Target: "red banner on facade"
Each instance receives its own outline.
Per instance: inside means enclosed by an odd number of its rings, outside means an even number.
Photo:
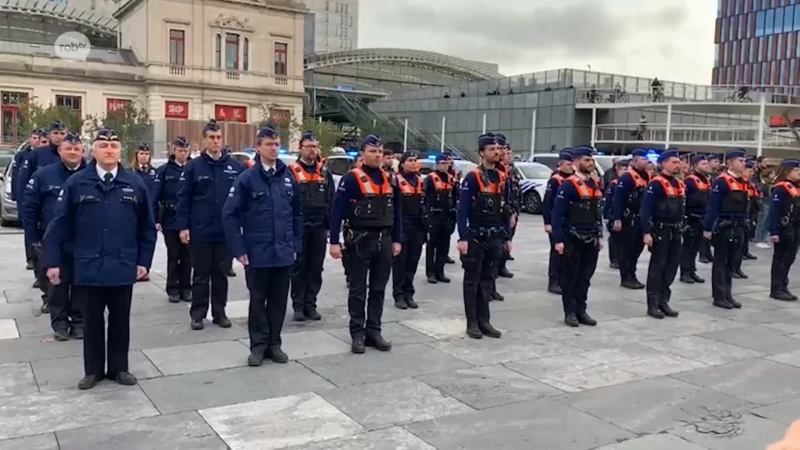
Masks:
[[[272,108],[268,111],[270,112],[269,122],[280,125],[287,125],[291,122],[292,114],[292,110]]]
[[[124,109],[129,103],[130,105],[131,100],[125,99],[111,98],[107,98],[107,113],[112,113]]]
[[[247,123],[247,107],[242,106],[220,105],[215,105],[215,117],[217,121],[225,121]]]
[[[165,101],[165,118],[184,119],[189,119],[189,102],[173,101]]]

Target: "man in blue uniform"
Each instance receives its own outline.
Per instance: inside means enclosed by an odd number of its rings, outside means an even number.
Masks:
[[[749,218],[745,241],[743,247],[742,257],[746,260],[757,260],[758,258],[749,251],[749,243],[755,236],[755,232],[758,227],[758,221],[761,214],[763,199],[763,194],[759,187],[759,182],[758,163],[755,156],[748,157],[747,164],[748,197],[749,201],[748,210]]]
[[[29,155],[31,151],[39,146],[40,129],[34,129],[31,133],[25,145],[20,150],[15,153],[12,165],[11,186],[11,199],[16,202],[18,201],[17,184],[19,170],[25,157]],[[33,252],[31,247],[31,243],[25,240],[26,270],[34,270],[33,257]],[[22,223],[22,215],[20,214],[20,223]]]
[[[511,251],[510,228],[509,217],[506,204],[508,192],[505,187],[505,177],[498,167],[504,152],[504,141],[490,133],[478,137],[478,152],[481,157],[481,164],[464,176],[461,187],[457,215],[457,227],[459,238],[457,245],[464,269],[463,296],[467,324],[466,333],[470,338],[481,339],[484,335],[494,338],[500,338],[502,333],[491,325],[489,305],[490,296],[494,289],[496,269],[504,250]]]
[[[671,295],[670,287],[678,270],[681,252],[681,235],[684,219],[685,190],[683,182],[676,178],[682,167],[678,152],[674,150],[665,150],[659,157],[658,162],[661,167],[661,173],[649,182],[641,207],[641,225],[643,233],[643,241],[651,253],[647,277],[646,295],[647,303],[647,314],[654,318],[677,317],[678,313],[670,308],[669,303]]]
[[[216,121],[212,120],[203,129],[204,150],[200,156],[189,161],[185,166],[179,181],[177,216],[176,220],[180,233],[181,242],[190,245],[194,272],[192,288],[192,304],[190,312],[192,330],[202,330],[205,325],[203,321],[207,314],[210,300],[213,323],[223,328],[229,328],[231,323],[226,314],[225,309],[228,293],[227,271],[232,259],[226,244],[222,221],[222,208],[229,192],[238,175],[244,170],[243,166],[222,149],[222,133]]]
[[[698,252],[701,247],[701,241],[706,241],[702,236],[702,220],[705,214],[711,186],[711,180],[709,176],[710,168],[708,160],[705,155],[700,154],[693,157],[691,161],[693,172],[685,178],[685,193],[686,197],[685,220],[685,230],[683,238],[683,244],[680,267],[680,281],[689,284],[706,282],[696,272],[696,261]]]
[[[712,241],[705,239],[701,239],[700,246],[698,251],[699,255],[698,261],[705,264],[710,263],[713,258],[711,247]],[[715,154],[709,154],[707,158],[709,167],[709,179],[712,181],[720,175],[721,165],[720,157]]]
[[[156,232],[148,191],[139,177],[119,165],[121,149],[119,139],[113,130],[101,129],[93,142],[93,161],[86,168],[67,179],[59,196],[56,216],[48,226],[44,238],[44,255],[49,280],[56,285],[61,282],[61,268],[68,256],[64,251],[65,246],[72,242],[74,250],[73,294],[83,308],[84,330],[84,362],[85,376],[78,384],[79,389],[90,389],[105,377],[124,385],[136,385],[136,378],[129,373],[128,360],[130,313],[133,284],[148,271],[151,264],[156,243]],[[108,308],[108,346],[106,359],[106,333],[104,313]]]
[[[84,167],[83,151],[80,136],[74,133],[69,133],[60,144],[59,149],[62,164],[51,164],[34,173],[22,195],[24,196],[24,208],[20,211],[27,241],[31,242],[37,252],[41,251],[42,240],[47,226],[55,218],[57,201],[64,184],[68,178]],[[77,339],[83,339],[83,321],[79,305],[73,302],[71,296],[72,250],[69,243],[62,250],[65,254],[61,267],[61,283],[55,286],[51,285],[47,279],[45,261],[40,259],[41,267],[37,268],[40,278],[40,283],[46,291],[48,305],[55,341],[68,341],[71,336]]]
[[[444,273],[451,236],[451,218],[455,208],[455,190],[453,176],[448,172],[450,159],[446,154],[438,154],[436,158],[436,170],[430,174],[423,182],[424,200],[428,215],[428,240],[426,246],[426,274],[428,283],[434,284],[439,282],[447,283],[451,281]]]
[[[590,317],[587,312],[588,289],[598,261],[598,255],[603,246],[601,207],[602,191],[597,180],[592,177],[594,169],[593,148],[588,146],[579,146],[573,150],[575,173],[565,180],[559,189],[552,214],[552,236],[556,252],[562,256],[561,265],[561,279],[562,301],[565,315],[564,324],[576,328],[581,324],[592,326],[597,325],[597,321]]]
[[[563,181],[574,173],[572,148],[564,148],[559,155],[558,167],[548,181],[542,205],[542,213],[545,231],[548,235],[550,243],[550,249],[548,271],[548,292],[558,295],[563,294],[560,286],[561,256],[555,250],[552,232],[552,213],[558,191]]]
[[[744,236],[739,246],[735,248],[731,256],[731,277],[734,279],[746,279],[750,277],[742,271],[742,263],[745,258],[746,249],[751,229],[754,229],[755,224],[751,222],[757,214],[757,208],[754,215],[752,209],[760,206],[760,198],[758,198],[758,188],[754,187],[751,181],[753,175],[755,164],[755,160],[745,159],[745,168],[741,175],[746,184],[747,196],[747,220],[744,226]]]
[[[745,167],[745,152],[739,148],[726,152],[726,159],[727,171],[723,173],[713,181],[706,212],[703,222],[703,235],[705,239],[711,240],[714,247],[712,271],[712,285],[713,305],[725,309],[741,308],[742,304],[733,299],[731,290],[732,286],[731,270],[734,252],[743,241],[748,218],[747,211],[747,183],[742,177]]]
[[[326,252],[328,228],[333,195],[335,188],[332,175],[320,157],[318,140],[312,132],[305,132],[300,139],[300,156],[296,162],[290,164],[289,169],[299,187],[299,199],[303,208],[303,241],[302,250],[298,253],[292,274],[291,295],[294,312],[293,321],[313,320],[320,320],[321,316],[317,310],[317,297],[322,285],[322,273]]]
[[[177,137],[172,144],[172,149],[168,161],[157,169],[153,185],[153,195],[152,199],[157,229],[162,232],[167,252],[167,269],[166,290],[169,302],[174,303],[183,302],[191,302],[192,298],[191,290],[192,286],[191,279],[192,266],[189,245],[182,242],[179,235],[180,231],[177,215],[178,193],[180,186],[180,177],[189,158],[188,141],[183,137]]]
[[[290,284],[296,257],[303,249],[304,237],[301,192],[290,168],[277,158],[281,139],[274,128],[269,126],[258,129],[255,146],[258,153],[254,164],[239,176],[231,189],[223,209],[223,220],[227,241],[233,254],[245,268],[247,286],[250,293],[248,324],[251,352],[248,358],[248,366],[260,366],[265,356],[277,363],[288,363],[288,356],[281,349],[281,332],[286,312]]]
[[[771,267],[771,281],[770,298],[782,301],[797,301],[798,297],[788,290],[788,274],[796,258],[797,253],[800,248],[800,190],[797,185],[800,181],[800,161],[793,159],[788,159],[781,162],[776,179],[776,183],[771,193],[771,204],[768,210],[766,224],[774,250]]]
[[[519,176],[513,164],[513,154],[510,144],[503,134],[495,134],[505,141],[504,154],[501,163],[502,169],[506,178],[506,184],[508,203],[508,211],[510,223],[510,239],[513,240],[519,215],[520,207],[520,195]],[[498,268],[498,277],[507,278],[513,278],[514,274],[507,269],[507,261],[513,260],[510,253],[504,250]]]
[[[618,254],[621,278],[621,286],[630,289],[641,289],[645,286],[636,278],[636,268],[638,260],[644,247],[642,231],[639,218],[641,204],[650,176],[647,171],[649,161],[645,150],[639,149],[633,151],[629,170],[620,176],[614,194],[611,215],[614,220],[612,230],[619,233],[619,250]]]
[[[401,252],[394,258],[392,268],[392,292],[395,304],[398,309],[417,308],[418,306],[414,298],[415,291],[414,284],[414,279],[422,252],[422,248],[426,238],[426,212],[423,199],[422,177],[416,173],[417,161],[417,155],[413,152],[405,152],[400,159],[400,170],[396,176],[397,184],[401,197],[401,206],[403,222],[402,231]]]
[[[335,260],[343,257],[339,239],[343,220],[347,220],[349,227],[345,236],[345,244],[350,254],[350,281],[348,299],[348,308],[350,316],[350,332],[353,340],[351,350],[355,354],[364,353],[367,345],[382,351],[389,351],[392,345],[381,336],[381,321],[385,290],[391,272],[392,258],[400,254],[402,237],[402,205],[400,191],[382,168],[383,145],[380,137],[373,133],[364,138],[360,150],[363,163],[361,169],[354,169],[341,178],[331,213],[330,236],[330,254]]]
[[[628,170],[629,164],[628,160],[621,160],[614,163],[612,172],[608,179],[607,185],[605,189],[603,207],[603,218],[608,222],[606,227],[609,232],[608,243],[608,250],[610,267],[614,269],[619,269],[619,252],[618,233],[613,230],[612,208],[613,204],[613,198],[620,176]]]

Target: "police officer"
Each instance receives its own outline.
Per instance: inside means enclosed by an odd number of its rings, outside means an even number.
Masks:
[[[395,174],[394,165],[394,152],[390,149],[384,149],[382,152],[382,168],[389,177],[391,182],[393,179]]]
[[[69,257],[65,250],[65,244],[72,243],[74,250],[73,295],[83,307],[84,331],[84,363],[85,377],[77,384],[80,390],[90,389],[105,377],[124,385],[136,385],[136,378],[129,373],[128,356],[130,333],[130,313],[133,285],[150,268],[156,243],[156,233],[148,191],[139,177],[119,164],[121,145],[115,131],[108,129],[100,129],[93,143],[93,161],[83,170],[68,178],[59,197],[56,216],[48,226],[44,238],[44,255],[49,280],[56,285],[63,281],[60,268]],[[108,308],[108,348],[106,352],[105,312]]]
[[[459,171],[455,170],[453,156],[451,152],[444,152],[448,159],[448,173],[452,182],[454,195],[454,207],[450,215],[450,233],[451,237],[455,233],[457,218],[457,205],[460,194],[460,190],[462,174]],[[450,243],[448,240],[447,252],[445,259],[445,264],[455,264],[455,261],[449,255],[450,247]]]
[[[774,250],[771,268],[771,284],[770,297],[777,300],[786,301],[797,301],[798,297],[788,290],[788,274],[800,247],[800,191],[797,186],[800,181],[800,161],[793,159],[788,159],[781,162],[777,173],[776,182],[771,194],[772,202],[769,209],[766,223],[770,238],[774,245]]]
[[[727,172],[723,173],[712,182],[711,192],[703,222],[703,235],[707,240],[711,240],[714,247],[712,271],[712,285],[713,305],[724,309],[741,308],[742,304],[733,299],[731,290],[732,286],[731,270],[734,253],[743,240],[748,217],[747,210],[747,182],[741,177],[745,169],[744,151],[740,149],[734,149],[726,153]]]
[[[148,144],[144,143],[139,143],[133,155],[130,167],[143,181],[152,197],[156,172],[155,168],[153,168],[151,164],[152,158],[151,150]],[[138,281],[149,281],[149,274],[147,274]]]
[[[85,166],[80,136],[69,132],[59,146],[59,153],[62,163],[49,165],[34,173],[23,193],[24,198],[24,208],[20,211],[27,241],[31,242],[37,252],[41,252],[42,240],[46,228],[56,215],[57,201],[64,184],[67,179]],[[79,305],[73,303],[70,290],[72,267],[72,247],[68,243],[62,250],[65,254],[61,266],[61,283],[55,286],[51,285],[46,275],[47,267],[44,266],[44,260],[40,258],[41,267],[36,269],[40,275],[40,284],[46,292],[54,337],[58,341],[68,341],[71,336],[77,339],[83,339],[83,321]]]
[[[346,283],[349,290],[350,284],[350,268],[349,270],[350,255],[348,249],[343,242],[340,242],[342,257],[341,258],[345,276]],[[359,155],[353,163],[352,169],[361,169],[363,166],[363,157]],[[349,231],[349,225],[346,218],[343,218],[342,229],[343,234],[347,235]]]
[[[444,154],[437,154],[436,159],[436,170],[430,174],[423,182],[424,199],[428,215],[428,238],[426,246],[426,269],[427,281],[434,284],[439,282],[448,283],[452,280],[445,276],[444,270],[451,237],[451,217],[455,209],[455,193],[452,176],[448,171],[450,158]]]
[[[565,148],[560,152],[558,164],[557,168],[551,176],[547,183],[544,198],[542,202],[542,213],[545,231],[548,235],[550,243],[550,248],[548,270],[548,292],[558,295],[563,294],[560,286],[561,256],[555,250],[552,231],[552,213],[558,191],[563,181],[574,173],[572,148]]]
[[[307,131],[300,137],[300,156],[296,162],[290,164],[289,169],[299,187],[299,197],[303,210],[303,244],[293,268],[291,286],[291,295],[294,312],[293,321],[313,320],[320,320],[321,316],[317,310],[317,297],[322,285],[322,273],[327,247],[327,237],[333,193],[335,189],[332,176],[319,155],[319,143],[313,132]]]
[[[510,215],[510,238],[512,241],[515,234],[520,208],[520,188],[519,184],[520,180],[519,175],[514,167],[513,160],[513,153],[507,139],[502,164],[506,178],[506,188],[508,191],[508,207]],[[504,249],[502,257],[498,266],[498,276],[505,278],[513,278],[514,274],[508,270],[507,264],[512,258],[509,252]],[[500,134],[501,139],[505,140],[504,135]]]
[[[188,142],[185,137],[177,137],[172,144],[172,150],[167,162],[157,169],[153,185],[153,192],[152,201],[154,205],[154,215],[156,222],[156,227],[162,232],[167,252],[167,270],[166,289],[169,303],[177,303],[181,301],[188,302],[192,300],[191,281],[192,265],[189,245],[182,242],[179,235],[180,231],[177,215],[178,195],[180,184],[180,177],[189,158]]]
[[[192,304],[190,312],[192,330],[201,330],[205,326],[203,321],[207,314],[210,300],[213,323],[223,328],[229,328],[231,323],[225,312],[228,293],[227,272],[231,259],[225,240],[225,236],[222,224],[222,207],[236,178],[245,168],[222,149],[222,133],[216,121],[210,120],[203,129],[204,150],[199,157],[192,159],[186,164],[179,180],[177,216],[176,220],[182,243],[190,245],[193,265]]]
[[[654,318],[677,317],[678,313],[670,308],[669,303],[671,295],[670,287],[678,270],[681,252],[681,234],[684,218],[685,188],[682,181],[676,178],[682,167],[678,152],[674,150],[665,150],[659,157],[658,162],[661,167],[661,173],[655,177],[648,184],[641,208],[641,225],[643,233],[643,241],[651,253],[648,270],[646,291],[647,307],[647,314]]]
[[[362,168],[353,170],[343,176],[340,182],[331,212],[330,253],[334,259],[342,258],[342,253],[339,238],[343,219],[347,219],[348,229],[345,241],[349,255],[350,281],[348,299],[352,343],[351,352],[359,354],[365,352],[365,346],[371,346],[380,351],[389,351],[392,345],[381,336],[381,322],[385,289],[391,272],[392,258],[401,253],[402,227],[402,206],[399,189],[389,181],[389,177],[381,166],[383,155],[383,145],[380,137],[374,134],[365,136],[360,149],[360,154],[363,158]]]
[[[611,213],[614,220],[612,230],[619,233],[619,250],[618,254],[621,278],[621,286],[630,289],[641,289],[645,286],[636,278],[636,266],[644,246],[643,241],[643,236],[639,218],[641,204],[650,176],[647,171],[649,163],[646,150],[638,149],[633,151],[629,170],[620,176],[614,195]]]
[[[601,207],[602,191],[597,180],[592,175],[594,169],[593,148],[588,146],[579,146],[573,150],[575,173],[566,179],[559,188],[552,215],[552,235],[556,252],[561,255],[561,279],[562,301],[565,315],[564,324],[577,328],[580,324],[594,326],[598,323],[586,313],[589,286],[597,264],[599,252],[603,248]]]
[[[748,159],[746,163],[747,169],[746,174],[748,182],[748,195],[749,203],[748,208],[749,218],[748,227],[744,243],[742,257],[746,260],[757,260],[758,258],[749,251],[749,241],[754,238],[762,205],[763,197],[762,193],[759,189],[758,183],[759,179],[756,170],[758,164],[754,156],[752,159]]]
[[[12,170],[11,199],[16,202],[18,201],[18,194],[17,192],[18,186],[17,182],[18,178],[18,173],[24,159],[31,151],[39,146],[40,129],[36,129],[31,132],[26,144],[14,155]],[[26,264],[26,270],[34,270],[33,257],[32,253],[31,243],[26,240],[25,242]],[[20,214],[20,223],[23,220]]]
[[[699,250],[699,262],[706,264],[711,262],[713,258],[711,247],[712,241],[705,239],[701,239]],[[707,158],[709,167],[709,177],[712,181],[719,176],[721,168],[721,162],[719,156],[715,154],[709,154]]]
[[[756,208],[755,216],[757,216],[757,209],[760,203],[758,196],[758,189],[754,188],[751,181],[755,164],[755,160],[745,159],[745,168],[742,173],[742,177],[745,181],[747,194],[747,219],[744,225],[744,237],[739,244],[734,250],[731,256],[731,277],[735,279],[746,279],[750,277],[742,271],[742,263],[746,256],[744,256],[747,246],[747,242],[751,229],[754,229],[754,225],[751,221],[753,220],[754,216],[752,209]]]
[[[423,193],[421,176],[415,172],[418,163],[416,153],[407,151],[400,157],[400,171],[396,174],[397,188],[400,192],[402,205],[401,206],[403,222],[402,229],[401,251],[394,259],[392,265],[392,292],[395,304],[398,309],[417,308],[418,304],[414,299],[415,290],[413,282],[426,238],[427,230],[425,206],[423,202]]]
[[[255,147],[258,153],[254,164],[240,175],[231,189],[223,209],[223,219],[227,241],[234,255],[245,268],[246,283],[250,294],[248,325],[251,352],[248,358],[248,366],[260,366],[265,357],[277,363],[288,363],[288,357],[281,348],[281,332],[286,311],[292,272],[296,257],[303,249],[304,238],[302,194],[290,168],[278,158],[280,139],[278,132],[268,125],[257,132]],[[303,138],[303,143],[316,141],[307,133]],[[308,157],[310,153],[307,144],[303,157]]]
[[[457,216],[457,225],[459,236],[457,246],[464,270],[463,295],[467,325],[466,332],[470,338],[479,339],[484,335],[494,338],[500,338],[502,333],[491,325],[489,303],[498,265],[504,249],[511,250],[509,215],[505,204],[508,191],[504,187],[505,177],[498,167],[504,152],[505,142],[490,132],[478,137],[478,150],[482,164],[465,175],[461,187]]]
[[[709,197],[711,182],[709,175],[710,169],[708,158],[704,155],[700,154],[694,156],[691,161],[693,172],[685,178],[685,194],[686,198],[685,221],[680,268],[680,281],[689,284],[706,282],[696,272],[696,260],[702,241],[706,241],[702,236],[702,223]]]
[[[627,160],[621,160],[614,163],[613,170],[609,171],[611,174],[604,193],[603,214],[604,219],[607,220],[607,230],[609,231],[608,244],[609,261],[611,269],[619,269],[619,253],[618,232],[613,230],[613,221],[611,212],[613,204],[613,196],[620,176],[628,170],[629,164]]]

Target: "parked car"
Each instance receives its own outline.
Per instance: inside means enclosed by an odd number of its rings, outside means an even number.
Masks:
[[[520,178],[520,207],[521,211],[531,214],[540,214],[547,183],[553,171],[546,165],[534,162],[516,162],[514,166]]]
[[[334,184],[337,188],[341,177],[352,169],[355,159],[352,155],[332,155],[326,158],[325,163],[333,178]]]

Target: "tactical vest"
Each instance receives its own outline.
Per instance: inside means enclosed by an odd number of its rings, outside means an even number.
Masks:
[[[430,212],[449,212],[453,207],[453,185],[451,182],[451,177],[447,175],[447,181],[443,180],[441,176],[436,172],[433,172],[427,176],[433,182],[434,188],[434,195],[427,197],[428,206]]]
[[[783,227],[791,225],[792,226],[796,226],[800,225],[800,190],[792,183],[788,181],[781,181],[775,184],[774,189],[780,186],[784,188],[789,195],[789,199],[781,204],[780,215],[780,225]]]
[[[634,214],[638,214],[640,210],[642,201],[649,179],[644,178],[634,169],[629,169],[625,172],[632,178],[634,185],[634,189],[629,195],[627,205],[627,209]]]
[[[723,180],[727,185],[729,191],[722,199],[720,206],[719,213],[733,215],[741,215],[747,212],[748,200],[747,187],[747,183],[743,181],[739,181],[728,173],[724,173],[718,177]]]
[[[709,196],[710,190],[710,181],[706,180],[695,174],[692,174],[686,177],[693,180],[697,188],[693,193],[686,198],[686,205],[687,209],[695,211],[705,211]]]
[[[422,210],[422,182],[416,175],[412,175],[417,178],[416,186],[412,185],[404,176],[398,173],[396,176],[398,188],[400,189],[402,206],[401,210],[404,218],[417,218],[421,216]]]
[[[381,186],[374,183],[362,169],[355,169],[351,171],[354,174],[362,196],[357,200],[351,201],[348,219],[350,227],[354,229],[365,228],[389,228],[393,226],[394,216],[393,189],[385,172],[381,171],[382,181]]]
[[[576,227],[584,227],[588,225],[597,224],[600,219],[600,202],[602,197],[602,193],[600,189],[591,187],[582,179],[576,175],[572,175],[565,180],[572,184],[578,194],[579,199],[570,203],[567,212],[567,221],[569,225]]]
[[[666,177],[660,175],[651,180],[660,183],[665,195],[656,200],[653,210],[652,217],[654,221],[659,221],[675,223],[681,221],[684,215],[685,191],[684,183],[680,180],[676,179],[677,187],[672,185]]]
[[[748,182],[748,210],[751,216],[758,211],[761,200],[761,195],[759,191],[757,186],[752,182]]]
[[[501,171],[497,171],[499,179],[498,183],[493,183],[489,180],[485,170],[482,168],[477,168],[471,170],[478,185],[478,194],[473,200],[471,211],[469,218],[470,224],[488,223],[492,222],[497,223],[503,223],[505,206],[503,194],[504,190],[505,176]]]
[[[305,215],[317,215],[329,208],[329,198],[327,178],[327,170],[320,162],[316,162],[313,173],[308,173],[299,162],[295,162],[290,165],[290,170],[297,182],[301,200]]]

